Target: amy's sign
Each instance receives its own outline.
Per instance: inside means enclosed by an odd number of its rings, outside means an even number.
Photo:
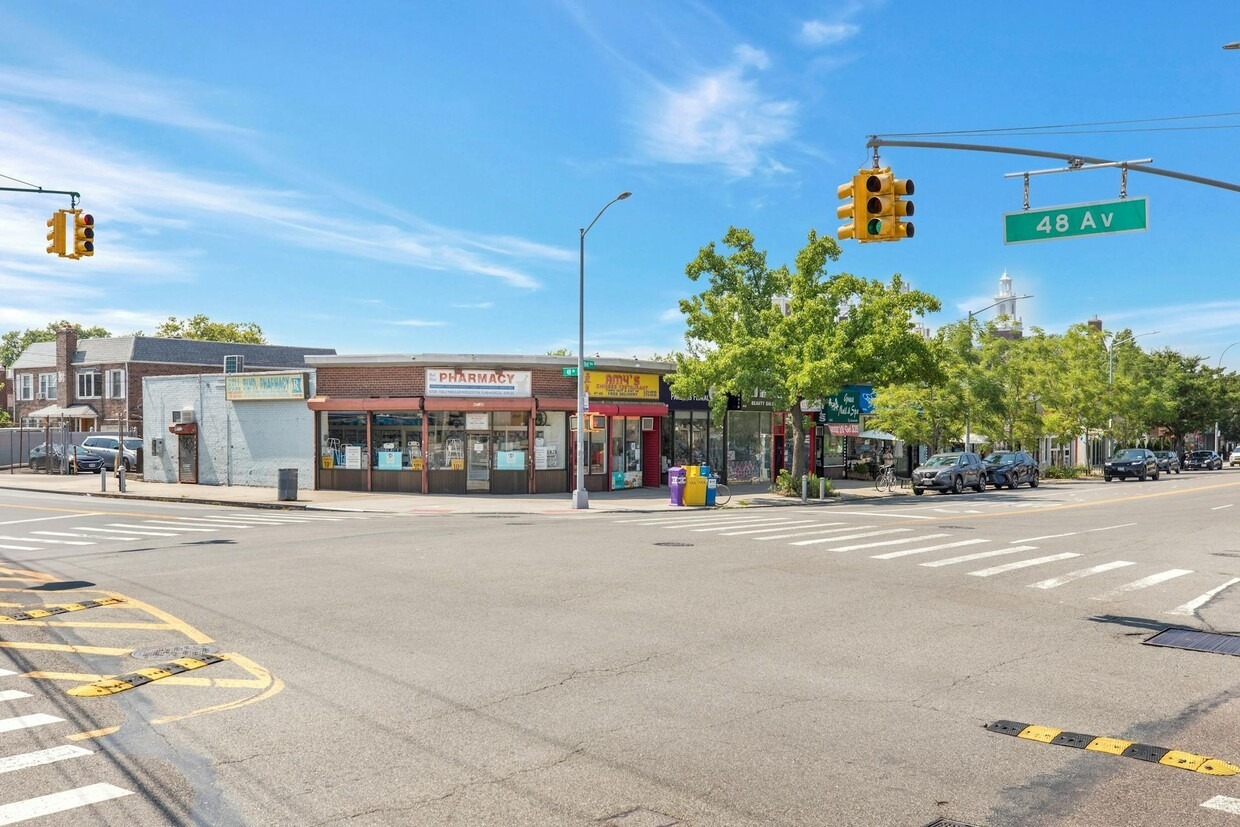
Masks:
[[[641,374],[598,371],[587,371],[585,378],[585,390],[590,397],[600,399],[643,400],[657,401],[659,397],[659,380],[655,374]]]
[[[270,374],[230,374],[225,377],[225,395],[227,400],[234,401],[261,400],[290,400],[307,398],[307,373],[296,373]]]
[[[530,371],[447,368],[426,368],[426,397],[529,397],[531,393]]]

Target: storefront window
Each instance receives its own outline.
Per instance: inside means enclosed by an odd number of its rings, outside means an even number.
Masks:
[[[495,437],[495,469],[502,471],[522,471],[527,468],[529,448],[529,413],[521,410],[516,412],[495,412],[491,414],[491,424]]]
[[[382,470],[396,470],[421,471],[423,466],[422,429],[422,412],[380,412],[373,414],[371,448],[376,468]]]
[[[772,444],[771,413],[760,411],[730,411],[727,417],[727,473],[729,483],[750,483],[769,482],[771,478],[771,448]]]
[[[601,430],[586,432],[587,448],[587,456],[589,460],[588,474],[606,474],[605,458],[606,446],[606,430]]]
[[[426,451],[426,459],[429,470],[464,470],[465,444],[465,414],[461,412],[428,412],[428,438],[429,444]]]
[[[367,416],[365,412],[320,412],[320,426],[322,437],[321,454],[323,466],[327,468],[340,468],[356,470],[368,467],[369,453],[366,449]]]
[[[567,416],[566,412],[544,411],[538,413],[536,418],[534,458],[535,470],[564,470],[567,466],[567,453],[565,441]]]
[[[613,490],[638,487],[642,484],[641,417],[614,417],[611,421],[611,469]]]
[[[846,447],[846,437],[840,436],[833,436],[824,428],[822,453],[824,469],[839,469],[845,467]]]

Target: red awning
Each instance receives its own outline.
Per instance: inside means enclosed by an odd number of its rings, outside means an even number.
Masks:
[[[423,410],[432,411],[531,411],[535,408],[533,399],[527,397],[521,398],[425,398]]]
[[[538,410],[576,412],[577,402],[575,398],[554,398],[538,397],[536,400]]]
[[[588,413],[595,414],[603,414],[609,416],[666,416],[668,412],[668,405],[661,403],[607,403],[590,401]]]
[[[414,411],[422,409],[423,397],[377,398],[348,398],[314,397],[308,400],[308,406],[311,410],[322,411]]]

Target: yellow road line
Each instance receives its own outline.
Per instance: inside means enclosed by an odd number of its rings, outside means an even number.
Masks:
[[[90,654],[124,656],[131,654],[132,649],[55,644],[6,641],[0,641],[0,648],[49,651],[68,652],[82,654]]]
[[[0,608],[19,608],[23,609],[30,608],[30,604],[24,603],[4,602],[0,600]],[[110,604],[107,608],[112,609],[137,609],[141,607],[126,603]],[[43,608],[58,607],[77,605],[81,601],[76,602],[52,603],[43,604]],[[46,594],[46,592],[40,591],[39,594]]]
[[[158,681],[159,684],[202,687],[212,687],[231,689],[265,689],[271,681],[254,678],[241,679],[171,676]],[[22,677],[39,680],[50,680],[80,683],[89,683],[114,679],[116,675],[104,675],[96,674],[34,671],[22,674]]]
[[[1063,504],[1051,506],[1016,509],[1009,513],[995,512],[976,514],[951,514],[951,520],[966,519],[981,519],[995,517],[1015,516],[1027,514],[1110,505],[1160,497],[1186,495],[1208,490],[1240,486],[1240,482],[1228,482],[1182,490],[1155,492],[1092,502]]]
[[[0,571],[9,574],[23,575],[28,579],[34,579],[43,582],[47,582],[57,579],[46,573],[8,567],[0,567]]]
[[[155,719],[150,723],[155,724],[168,723],[215,712],[234,709],[269,699],[282,691],[285,686],[282,680],[272,675],[267,670],[245,657],[234,653],[228,653],[223,656],[267,684],[267,689],[259,694],[234,702],[205,707],[182,715],[167,716]]]
[[[177,630],[173,626],[164,623],[124,622],[78,621],[21,621],[20,625],[28,627],[33,626],[79,628],[124,629],[169,630]]]
[[[104,592],[110,596],[118,598],[141,608],[151,615],[160,619],[169,625],[174,630],[179,631],[195,643],[202,644],[214,643],[214,639],[172,615],[140,600],[113,592]]]
[[[120,726],[115,726],[76,734],[68,736],[66,736],[67,740],[76,741],[105,736],[119,731]]]

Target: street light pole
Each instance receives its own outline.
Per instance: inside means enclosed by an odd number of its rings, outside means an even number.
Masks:
[[[572,503],[573,509],[589,509],[588,493],[585,487],[585,467],[584,460],[585,444],[584,343],[584,242],[585,236],[605,211],[613,204],[631,196],[631,192],[625,191],[604,206],[589,225],[580,229],[579,282],[579,336],[577,366],[577,421],[575,486]]]
[[[1159,333],[1159,331],[1152,331],[1143,333],[1132,335],[1122,339],[1112,341],[1108,347],[1109,366],[1108,371],[1108,395],[1109,397],[1113,382],[1114,348],[1117,345],[1133,341],[1138,338]],[[1108,432],[1106,440],[1104,461],[1111,456],[1111,429],[1113,425],[1113,417],[1109,417]]]
[[[1214,449],[1217,453],[1219,449],[1220,433],[1219,422],[1216,418],[1214,433]],[[1240,341],[1229,344],[1220,355],[1218,363],[1218,370],[1221,374],[1223,358],[1228,350],[1232,347],[1240,343]],[[1233,45],[1237,48],[1240,48],[1240,41]]]
[[[1027,294],[1019,296],[1004,296],[999,300],[978,310],[968,312],[968,322],[970,337],[970,349],[972,346],[972,321],[975,316],[1008,301],[1012,301],[1033,298],[1032,295]],[[971,401],[966,398],[965,447],[966,452],[971,451]]]

